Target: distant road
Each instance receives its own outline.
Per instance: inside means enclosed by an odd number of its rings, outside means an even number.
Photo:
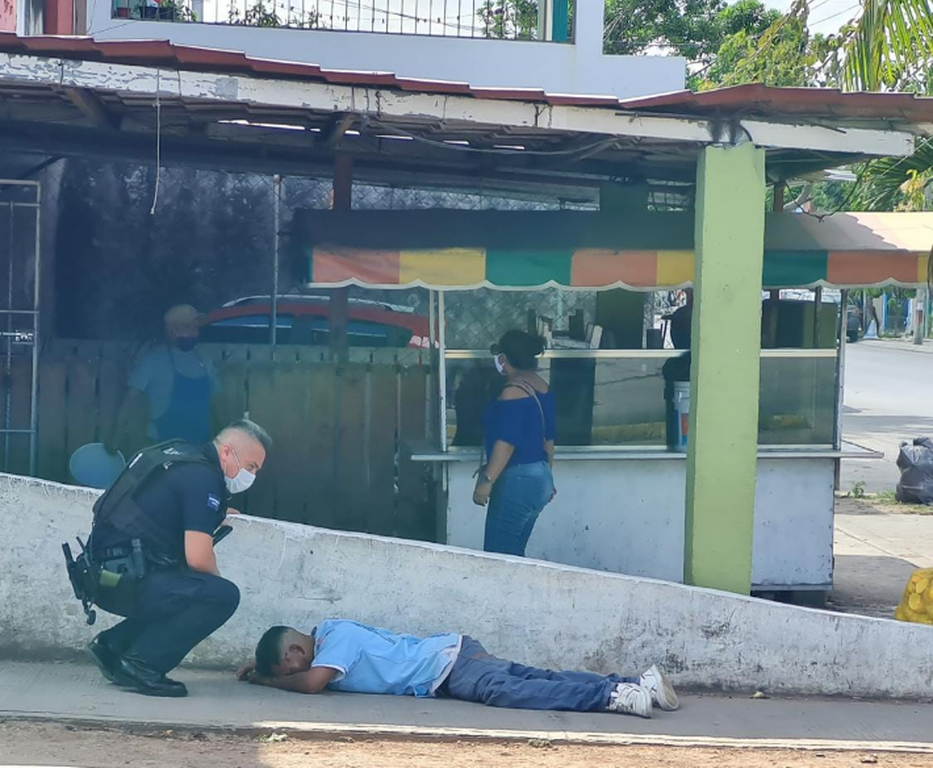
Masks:
[[[900,477],[895,462],[900,441],[920,436],[933,436],[933,342],[928,341],[921,349],[903,342],[862,341],[846,346],[845,405],[843,415],[843,431],[844,439],[885,453],[885,460],[844,460],[842,469],[841,490],[850,490],[857,481],[864,481],[868,492],[875,492],[893,489]]]

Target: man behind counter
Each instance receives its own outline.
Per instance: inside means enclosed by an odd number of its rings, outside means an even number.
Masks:
[[[103,674],[110,681],[145,694],[157,696],[186,696],[186,686],[166,677],[195,646],[225,623],[237,609],[240,596],[237,586],[220,576],[213,549],[213,534],[226,518],[229,496],[248,490],[264,463],[272,439],[259,425],[243,419],[224,429],[212,443],[153,449],[166,453],[166,461],[122,499],[116,490],[111,503],[105,494],[95,508],[95,521],[90,543],[94,561],[107,573],[121,573],[119,564],[132,555],[133,538],[140,542],[145,554],[145,575],[120,578],[115,586],[106,586],[103,577],[95,601],[105,611],[125,617],[124,621],[98,635],[87,648]],[[188,458],[171,460],[182,453]],[[135,536],[130,531],[146,532]]]
[[[165,344],[155,347],[142,358],[131,373],[127,383],[128,388],[111,435],[105,445],[112,454],[124,444],[135,416],[148,404],[149,421],[147,436],[150,444],[179,439],[192,443],[202,443],[211,439],[212,399],[220,391],[215,372],[210,360],[203,359],[196,348],[199,338],[201,316],[193,306],[184,304],[171,307],[164,315]]]

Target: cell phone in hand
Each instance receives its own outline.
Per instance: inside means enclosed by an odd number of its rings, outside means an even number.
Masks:
[[[215,547],[220,542],[233,531],[233,527],[228,525],[220,525],[215,531],[213,535],[213,543]]]

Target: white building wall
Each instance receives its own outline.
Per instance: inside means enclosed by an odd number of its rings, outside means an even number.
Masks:
[[[89,3],[88,33],[98,40],[167,40],[176,44],[239,51],[252,57],[309,63],[332,69],[390,72],[403,77],[464,82],[477,87],[542,89],[554,94],[614,95],[622,98],[646,96],[685,88],[685,62],[683,58],[654,56],[606,56],[602,55],[603,0],[588,0],[577,4],[575,44],[460,38],[456,37],[249,27],[211,24],[140,21],[112,18],[110,1]]]

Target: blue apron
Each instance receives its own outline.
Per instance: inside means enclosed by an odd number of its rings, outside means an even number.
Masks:
[[[180,439],[186,442],[196,444],[208,442],[211,437],[211,411],[212,381],[209,375],[193,378],[182,375],[175,369],[171,395],[168,407],[162,416],[155,421],[158,442],[174,439]],[[175,368],[174,354],[170,348],[169,353],[173,368]]]

